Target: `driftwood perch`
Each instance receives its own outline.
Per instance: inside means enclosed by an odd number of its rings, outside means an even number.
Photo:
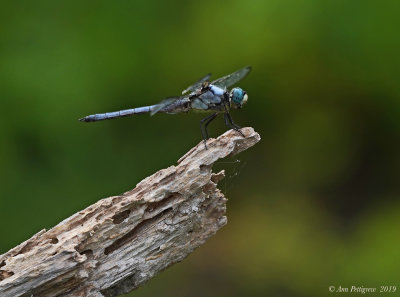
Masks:
[[[50,230],[43,230],[13,249],[0,256],[0,296],[9,297],[88,296],[92,297],[115,296],[131,291],[150,279],[157,273],[171,265],[182,260],[228,222],[225,216],[226,206],[226,197],[216,188],[217,184],[224,176],[224,172],[212,173],[212,164],[222,158],[236,154],[252,146],[260,140],[259,135],[251,128],[242,128],[245,138],[235,131],[231,130],[217,138],[208,140],[208,150],[205,150],[202,142],[192,149],[179,160],[177,165],[163,169],[144,179],[132,190],[121,195],[103,199],[66,219]]]

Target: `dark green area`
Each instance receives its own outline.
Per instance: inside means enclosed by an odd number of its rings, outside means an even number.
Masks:
[[[263,138],[259,144],[239,156],[240,163],[217,164],[229,168],[229,177],[220,183],[228,198],[228,225],[186,260],[162,273],[131,296],[327,296],[329,285],[376,287],[383,285],[399,285],[400,173],[400,42],[399,1],[288,1],[147,1],[18,1],[2,3],[0,17],[0,254],[44,228],[50,228],[61,220],[101,198],[122,193],[156,170],[174,164],[179,157],[201,140],[198,122],[203,114],[140,116],[90,124],[78,122],[78,118],[90,114],[152,104],[168,96],[179,94],[180,90],[211,70],[216,78],[251,64],[254,71],[239,85],[249,93],[249,101],[243,110],[233,112],[234,120],[243,126],[253,126]],[[223,120],[219,118],[209,126],[210,135],[216,136],[225,131]]]

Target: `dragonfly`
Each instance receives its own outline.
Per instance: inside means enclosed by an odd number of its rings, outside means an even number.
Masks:
[[[252,67],[248,66],[210,82],[211,73],[206,75],[182,91],[182,95],[173,97],[169,97],[154,105],[140,107],[111,112],[88,115],[78,120],[85,122],[93,122],[146,113],[153,115],[160,113],[174,114],[184,112],[188,112],[192,110],[212,113],[200,121],[200,128],[206,150],[207,148],[208,133],[207,126],[219,115],[223,115],[226,126],[237,131],[244,137],[243,133],[240,131],[241,127],[234,122],[231,115],[231,109],[241,109],[248,100],[247,92],[239,87],[235,87],[230,90],[228,89],[243,79],[250,71]]]

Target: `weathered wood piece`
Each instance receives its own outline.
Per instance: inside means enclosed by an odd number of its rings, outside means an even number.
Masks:
[[[106,297],[116,296],[131,291],[150,279],[157,273],[171,265],[182,260],[228,222],[225,216],[226,206],[226,198],[217,188],[217,183],[225,176],[223,171],[216,174],[212,172],[212,164],[222,158],[236,154],[252,146],[260,140],[260,136],[251,128],[242,128],[245,138],[235,131],[231,130],[217,138],[208,140],[208,151],[202,142],[192,149],[179,160],[177,165],[163,169],[144,179],[132,190],[121,195],[103,199],[66,219],[48,231],[43,230],[21,244],[0,256],[0,297],[35,296],[46,297],[55,296],[75,296]]]

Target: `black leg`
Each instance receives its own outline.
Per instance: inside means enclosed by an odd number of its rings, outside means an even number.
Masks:
[[[207,127],[211,121],[215,119],[218,114],[219,113],[215,113],[202,119],[200,122],[200,127],[204,142],[204,144],[207,151],[207,147],[206,142],[208,138],[208,134]]]
[[[240,133],[244,138],[246,136],[240,131],[241,127],[233,122],[233,120],[229,112],[225,112],[224,115],[225,123],[228,127],[233,129]]]

